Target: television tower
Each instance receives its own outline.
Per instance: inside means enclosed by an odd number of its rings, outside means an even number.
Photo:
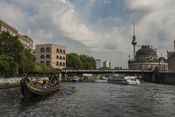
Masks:
[[[135,61],[135,48],[137,43],[135,33],[135,22],[133,22],[133,38],[132,42],[133,48],[133,57]]]

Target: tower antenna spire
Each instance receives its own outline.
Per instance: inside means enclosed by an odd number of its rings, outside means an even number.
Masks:
[[[135,21],[133,21],[133,38],[132,42],[133,48],[133,57],[135,60],[135,47],[137,43],[135,33]]]
[[[135,21],[133,21],[133,36],[135,36]]]

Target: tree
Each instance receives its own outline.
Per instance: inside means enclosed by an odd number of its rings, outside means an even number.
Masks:
[[[5,77],[13,75],[17,73],[18,71],[18,67],[16,63],[14,61],[13,57],[8,56],[4,55],[0,55],[0,75]]]
[[[0,69],[5,72],[6,70],[6,73],[4,74],[13,75],[15,73],[31,72],[34,68],[35,57],[32,54],[30,50],[24,48],[22,44],[19,40],[17,36],[13,36],[11,35],[7,32],[4,32],[0,33],[0,48],[1,62],[1,67]]]
[[[67,58],[66,62],[67,66],[67,69],[78,69],[76,70],[81,69],[88,69],[86,70],[91,69],[95,69],[95,59],[92,57],[87,56],[89,55],[82,55],[84,54],[80,55],[79,55],[75,53],[69,53],[71,54],[67,54]]]

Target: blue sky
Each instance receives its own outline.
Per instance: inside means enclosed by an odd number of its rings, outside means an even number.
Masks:
[[[74,52],[82,54],[86,54],[102,60],[102,61],[107,60],[111,61],[113,66],[120,66],[127,67],[128,55],[132,55],[132,47],[131,43],[132,39],[132,23],[135,19],[136,28],[136,32],[137,40],[139,45],[147,44],[153,45],[153,47],[158,49],[158,56],[161,52],[166,58],[166,51],[168,50],[173,51],[173,42],[175,35],[174,31],[175,21],[175,0],[0,0],[0,12],[1,10],[0,18],[14,27],[21,33],[29,36],[34,39],[34,44],[45,43],[51,43],[58,44],[66,46],[68,52]]]

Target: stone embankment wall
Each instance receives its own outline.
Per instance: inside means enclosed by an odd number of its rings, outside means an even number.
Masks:
[[[15,87],[19,86],[20,80],[23,78],[21,77],[16,77],[14,78],[0,78],[0,89],[8,88]],[[40,80],[43,79],[48,79],[48,77],[35,77],[31,78],[31,80],[34,79]]]
[[[155,83],[166,84],[175,85],[175,73],[167,72],[155,72],[157,73],[152,73],[152,76],[150,77],[144,78],[145,81]]]

